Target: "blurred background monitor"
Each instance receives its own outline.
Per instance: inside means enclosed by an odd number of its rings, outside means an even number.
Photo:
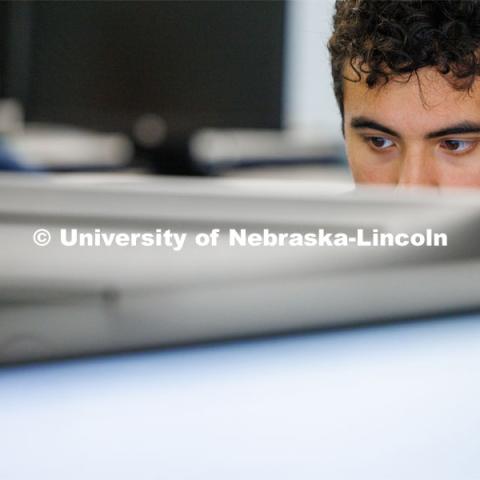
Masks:
[[[329,61],[326,45],[331,29],[333,1],[277,0],[256,2],[232,0],[231,1],[146,1],[0,2],[1,43],[0,48],[0,87],[2,96],[17,98],[25,105],[28,120],[62,122],[109,130],[128,130],[139,116],[146,113],[158,113],[176,130],[189,130],[206,126],[265,128],[291,127],[300,128],[315,128],[320,136],[340,138],[338,114],[331,86]]]
[[[285,1],[260,2],[228,1],[88,2],[5,2],[1,6],[4,36],[2,59],[3,96],[19,98],[25,106],[27,120],[64,123],[108,131],[130,132],[143,114],[159,114],[173,132],[187,133],[204,126],[227,127],[275,128],[281,127],[285,14]]]
[[[16,101],[25,114],[10,115],[11,105],[0,104],[0,133],[16,134],[11,143],[25,160],[37,159],[33,164],[71,169],[80,165],[122,165],[117,150],[98,161],[91,153],[102,149],[91,141],[85,148],[59,147],[66,134],[59,127],[83,128],[98,133],[127,134],[135,143],[135,158],[142,158],[160,173],[210,173],[220,166],[270,164],[341,163],[343,156],[340,120],[331,85],[329,60],[326,45],[330,33],[333,1],[317,2],[308,0],[226,1],[150,1],[1,2],[0,10],[0,97]],[[192,135],[206,129],[217,129],[203,141],[194,144]],[[82,158],[68,158],[72,151],[85,152]],[[241,136],[223,136],[230,131],[241,132]],[[56,147],[56,151],[44,148],[47,143]],[[22,126],[25,120],[27,128],[13,128],[12,124]]]

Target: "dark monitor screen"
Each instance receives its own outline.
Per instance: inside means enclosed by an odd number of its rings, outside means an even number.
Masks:
[[[48,2],[13,2],[3,9],[8,17],[9,29],[4,94],[21,98],[26,106],[27,119],[34,121],[62,122],[105,130],[129,131],[137,118],[146,113],[158,114],[165,119],[171,132],[188,132],[204,126],[275,128],[281,125],[282,83],[283,73],[284,1],[202,1]]]

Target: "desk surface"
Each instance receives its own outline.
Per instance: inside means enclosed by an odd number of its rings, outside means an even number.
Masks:
[[[279,479],[403,479],[407,478],[470,479],[480,478],[478,459],[480,416],[480,315],[473,315],[441,320],[371,327],[271,339],[7,368],[0,369],[0,400],[1,450],[0,477],[5,480],[25,478],[208,479],[274,478]]]

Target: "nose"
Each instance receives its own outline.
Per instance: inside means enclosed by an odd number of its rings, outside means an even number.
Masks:
[[[405,155],[401,162],[398,180],[398,186],[438,186],[439,184],[437,177],[437,174],[434,162],[427,158],[424,154],[420,153],[421,154],[415,154]]]

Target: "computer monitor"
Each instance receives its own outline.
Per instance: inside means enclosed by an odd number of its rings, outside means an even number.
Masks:
[[[284,333],[475,310],[480,306],[476,278],[479,267],[478,227],[479,197],[475,192],[443,194],[433,191],[404,192],[371,188],[340,194],[315,182],[259,182],[228,179],[144,179],[94,183],[66,177],[27,178],[5,175],[0,181],[0,231],[2,240],[0,282],[0,361],[7,362],[145,348]],[[327,245],[324,241],[302,246],[289,244],[273,246],[262,238],[266,231],[270,239],[288,235],[321,237],[320,231],[342,234],[354,239],[359,230],[372,237],[380,233],[418,236],[432,232],[445,236],[440,245]],[[185,236],[185,243],[180,249],[162,243],[164,231]],[[160,236],[160,243],[125,244],[125,237],[138,240],[144,233]],[[231,230],[254,236],[252,241],[231,243]],[[218,244],[197,243],[197,235],[209,236],[216,229]]]
[[[8,2],[0,7],[0,20],[8,26],[4,33],[6,54],[2,76],[3,95],[20,99],[26,107],[27,120],[71,124],[96,129],[130,133],[138,120],[148,113],[163,118],[171,135],[184,135],[203,127],[279,128],[281,124],[284,58],[284,1],[247,2],[236,1],[194,1],[134,1]]]

